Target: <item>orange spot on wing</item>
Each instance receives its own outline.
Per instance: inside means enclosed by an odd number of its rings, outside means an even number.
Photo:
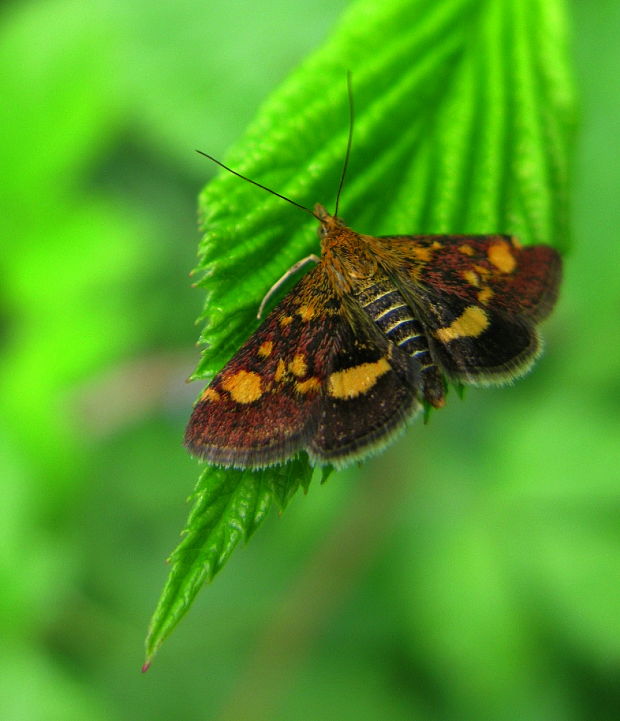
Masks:
[[[207,387],[202,394],[199,401],[209,401],[216,402],[220,400],[221,398],[220,394],[213,388]]]
[[[250,403],[257,400],[262,396],[261,376],[254,372],[242,370],[224,379],[221,384],[222,388],[228,392],[233,400],[243,404]]]
[[[319,390],[321,386],[321,383],[319,379],[315,377],[311,377],[305,381],[298,381],[295,385],[295,389],[300,393],[304,394],[315,391]]]
[[[478,264],[474,264],[476,265],[473,265],[473,269],[480,275],[484,277],[491,275],[491,271],[486,267]]]
[[[419,246],[414,246],[412,249],[412,253],[415,258],[420,261],[425,262],[429,262],[432,260],[433,250],[431,247]]]
[[[516,260],[509,245],[506,241],[502,240],[489,246],[487,250],[487,255],[490,262],[493,265],[502,273],[510,273],[516,268]]]
[[[271,353],[273,348],[273,341],[266,341],[261,344],[258,350],[258,355],[264,358],[268,357]]]
[[[458,249],[460,253],[471,257],[474,256],[475,252],[473,248],[468,244],[462,244]]]
[[[274,381],[278,382],[282,381],[285,376],[287,372],[286,369],[286,365],[283,360],[284,359],[279,359],[274,375]]]
[[[289,369],[292,374],[298,377],[302,377],[306,375],[307,371],[307,365],[304,354],[296,354],[293,359],[288,366]]]
[[[484,304],[488,302],[492,298],[494,294],[493,290],[488,286],[480,290],[477,296],[478,301]]]
[[[298,314],[305,323],[315,316],[315,310],[312,306],[308,305],[301,305],[297,311]]]
[[[463,270],[462,274],[463,278],[471,285],[478,287],[480,283],[480,279],[478,275],[472,270]]]
[[[293,320],[293,316],[284,316],[280,317],[279,322],[280,326],[284,328],[285,327],[291,324]]]

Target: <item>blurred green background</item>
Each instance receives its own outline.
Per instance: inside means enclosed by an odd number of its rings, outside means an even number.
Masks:
[[[145,629],[167,574],[163,560],[176,544],[198,468],[181,447],[181,434],[198,387],[183,383],[198,362],[196,318],[204,300],[188,279],[197,244],[196,195],[215,169],[192,152],[198,146],[222,158],[269,92],[326,36],[346,2],[315,0],[306,3],[142,2],[52,0],[4,4],[1,17],[0,192],[0,388],[2,395],[0,450],[0,718],[14,721],[182,719],[617,719],[620,715],[620,401],[619,148],[620,5],[614,0],[573,0],[574,59],[582,106],[573,198],[573,241],[561,303],[544,331],[549,351],[531,375],[510,390],[471,390],[462,404],[454,396],[426,429],[419,425],[384,455],[294,499],[282,518],[273,513],[247,548],[239,550],[162,649],[148,675],[139,675]]]

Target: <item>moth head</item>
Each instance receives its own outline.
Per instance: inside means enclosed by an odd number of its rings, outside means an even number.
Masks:
[[[343,221],[334,215],[332,215],[320,204],[315,204],[313,212],[314,216],[318,219],[320,224],[317,232],[321,240],[345,227]]]

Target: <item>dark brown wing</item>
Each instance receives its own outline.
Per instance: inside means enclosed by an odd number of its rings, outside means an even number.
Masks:
[[[395,348],[369,324],[359,323],[354,330],[349,318],[326,282],[321,266],[316,266],[275,308],[258,329],[204,391],[194,409],[186,431],[185,443],[193,453],[216,465],[257,468],[283,462],[304,449],[315,462],[342,465],[360,457],[388,440],[417,409],[415,373],[410,359]]]
[[[429,345],[436,363],[450,377],[466,383],[486,384],[506,382],[526,372],[540,352],[540,341],[536,324],[549,314],[556,300],[561,276],[561,259],[555,250],[546,246],[521,247],[511,236],[401,236],[383,239],[404,258],[395,279],[426,329]]]
[[[320,404],[318,422],[309,444],[309,454],[315,461],[340,466],[378,451],[400,432],[421,407],[419,400],[422,384],[419,366],[413,359],[395,346],[368,321],[360,319],[354,326],[343,320],[337,331],[338,340],[329,363],[329,370]]]
[[[204,391],[194,409],[185,434],[185,443],[191,452],[216,465],[240,467],[260,467],[285,461],[307,445],[315,427],[320,397],[334,345],[336,328],[339,323],[335,298],[326,292],[320,266],[307,274],[273,310],[261,325]]]

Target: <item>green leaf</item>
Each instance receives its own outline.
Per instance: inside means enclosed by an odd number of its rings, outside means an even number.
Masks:
[[[300,483],[309,483],[311,472],[306,463],[297,460],[284,466],[254,472],[206,467],[191,498],[194,503],[182,541],[170,556],[171,572],[152,618],[146,642],[147,667],[156,651],[187,611],[203,584],[211,581],[227,560],[240,539],[247,541],[266,517],[273,497],[282,509]]]
[[[292,497],[300,485],[307,492],[313,473],[307,462],[304,458],[297,458],[287,464],[263,470],[274,500],[280,511],[284,510]]]
[[[525,243],[544,242],[565,248],[570,143],[575,117],[573,91],[567,62],[563,2],[556,0],[361,0],[351,5],[331,38],[273,94],[226,160],[232,168],[308,207],[317,202],[333,207],[348,134],[346,70],[352,71],[356,111],[352,158],[340,205],[342,217],[356,230],[370,234],[514,232]],[[199,198],[205,233],[200,249],[201,285],[207,293],[201,339],[207,348],[193,378],[210,379],[258,325],[255,314],[265,292],[296,260],[319,249],[313,220],[301,211],[230,174],[221,172]],[[150,656],[187,608],[199,586],[219,569],[239,539],[259,524],[272,496],[282,509],[300,483],[307,486],[310,471],[304,459],[282,469],[268,469],[255,473],[209,469],[202,478],[208,489],[198,493],[188,535],[173,556],[173,570],[153,622],[147,647]]]
[[[152,618],[146,642],[147,666],[160,645],[187,611],[198,591],[204,583],[210,581],[226,561],[239,540],[248,538],[265,517],[270,507],[271,497],[270,491],[264,480],[264,474],[244,471],[229,471],[208,467],[203,472],[193,495],[194,506],[189,517],[184,539],[170,556],[171,571],[157,607]]]

